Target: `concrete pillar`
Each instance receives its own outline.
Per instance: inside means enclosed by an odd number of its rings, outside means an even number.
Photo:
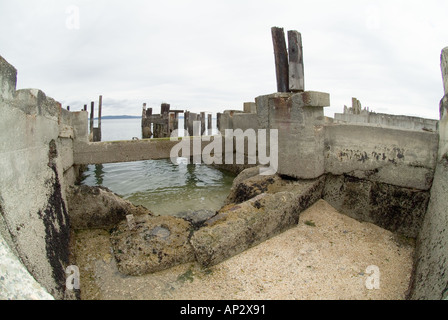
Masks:
[[[328,93],[307,91],[302,93],[279,93],[258,97],[256,98],[258,117],[259,128],[278,129],[278,173],[292,177],[302,179],[313,179],[318,177],[325,173],[324,160],[324,132],[323,127],[325,119],[324,114],[323,107],[330,105],[330,98]]]
[[[448,47],[447,47],[443,49],[441,55],[441,62],[442,76],[443,80],[444,94],[447,95],[448,93]]]
[[[13,99],[16,90],[17,76],[17,70],[11,65],[2,57],[0,55],[0,97],[6,100]]]

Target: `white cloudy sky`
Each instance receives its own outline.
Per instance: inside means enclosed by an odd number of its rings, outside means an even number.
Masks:
[[[276,89],[273,49],[270,29],[273,25],[301,32],[303,40],[306,90],[329,92],[331,96],[331,107],[326,109],[326,116],[342,111],[344,104],[350,106],[352,97],[357,97],[363,105],[380,112],[438,118],[438,104],[443,95],[440,67],[440,52],[448,43],[448,0],[407,1],[305,1],[250,1],[240,0],[212,1],[177,0],[173,1],[105,0],[82,1],[78,0],[0,0],[0,54],[18,69],[18,88],[39,88],[48,95],[76,110],[103,95],[104,115],[130,114],[140,115],[143,101],[158,112],[161,102],[170,103],[173,109],[217,112],[227,109],[242,109],[243,102],[253,101],[256,96],[273,93]]]

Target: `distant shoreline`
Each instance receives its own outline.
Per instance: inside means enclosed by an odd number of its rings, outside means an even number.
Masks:
[[[115,116],[102,116],[101,118],[102,120],[115,119],[141,119],[141,116],[137,116],[123,115],[117,115]],[[94,120],[98,120],[98,117],[95,117]],[[183,116],[178,117],[181,119],[183,119]]]

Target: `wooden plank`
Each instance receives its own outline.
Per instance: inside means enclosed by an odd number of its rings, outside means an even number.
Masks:
[[[285,37],[283,28],[273,27],[272,26],[271,31],[273,42],[274,49],[275,63],[277,83],[277,92],[289,92],[289,76],[288,55],[286,45]]]
[[[288,41],[289,63],[289,87],[290,91],[295,92],[304,92],[304,73],[303,56],[302,39],[301,35],[298,31],[292,30],[288,32]]]

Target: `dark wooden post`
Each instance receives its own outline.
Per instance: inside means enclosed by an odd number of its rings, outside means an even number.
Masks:
[[[93,135],[94,119],[94,102],[91,102],[91,106],[90,121],[90,133],[92,133]]]
[[[189,136],[191,136],[191,132],[189,130],[189,123],[190,113],[189,111],[185,111],[184,114],[184,130],[187,131]]]
[[[221,119],[222,113],[217,113],[217,127],[218,131],[221,131]]]
[[[275,61],[277,84],[277,92],[289,92],[289,74],[288,55],[286,45],[285,37],[283,28],[273,27],[271,28],[274,50]]]
[[[211,135],[212,133],[212,114],[208,114],[207,124],[208,130],[208,135]]]
[[[99,140],[97,141],[101,141],[102,136],[101,135],[101,125],[102,109],[102,95],[100,95],[99,98],[99,105],[98,122],[98,138]]]
[[[289,62],[289,89],[294,92],[304,92],[304,70],[303,59],[302,38],[300,32],[294,31],[288,31],[288,40]]]
[[[205,112],[200,112],[201,129],[201,130],[200,134],[202,135],[205,131]]]
[[[70,111],[70,106],[67,106],[67,111]]]
[[[84,108],[84,109],[82,110],[87,111],[87,105],[85,103]]]

